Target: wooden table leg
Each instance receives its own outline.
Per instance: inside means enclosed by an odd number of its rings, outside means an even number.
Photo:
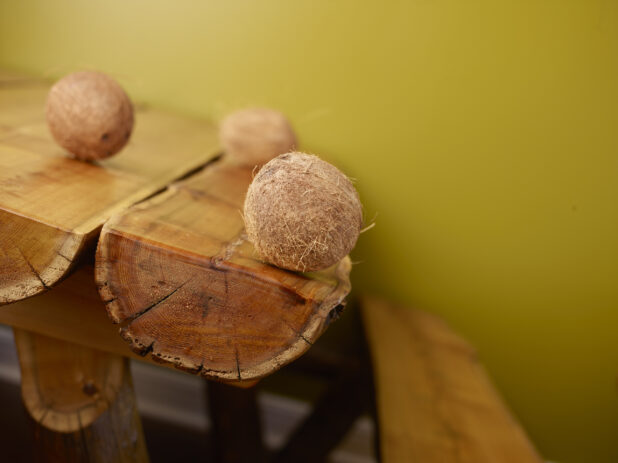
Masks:
[[[284,463],[288,462],[303,463],[323,462],[334,448],[339,444],[358,418],[367,411],[370,405],[372,388],[370,375],[365,370],[357,369],[342,372],[339,378],[335,379],[315,405],[313,411],[299,427],[294,431],[285,445],[273,458],[274,463]]]
[[[14,329],[15,340],[19,356],[22,379],[21,388],[23,401],[32,421],[35,440],[34,450],[36,462],[148,462],[148,457],[139,416],[137,412],[128,359],[22,330]]]
[[[368,412],[372,415],[375,407],[372,368],[361,319],[357,316],[358,312],[347,312],[347,330],[344,337],[338,332],[343,342],[335,351],[316,346],[304,357],[297,362],[297,367],[306,368],[314,374],[321,370],[326,377],[331,376],[328,387],[314,404],[312,412],[293,432],[286,443],[272,458],[272,463],[310,463],[327,461],[330,454],[342,441],[360,416]]]
[[[259,411],[256,399],[256,387],[245,388],[237,387],[208,380],[207,390],[210,414],[212,425],[212,440],[214,455],[214,462],[219,463],[261,463],[267,460],[263,444]]]

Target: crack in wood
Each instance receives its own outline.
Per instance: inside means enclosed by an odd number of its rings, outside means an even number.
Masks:
[[[236,346],[235,351],[235,356],[237,373],[237,377],[240,382],[242,380],[241,375],[241,371],[240,367],[239,358],[238,348]]]
[[[40,275],[20,248],[17,248],[21,255],[33,274],[39,281],[43,287],[44,289],[49,290],[50,288],[43,280]]]
[[[179,286],[175,289],[165,296],[144,309],[140,311],[125,318],[124,322],[131,322],[135,320],[151,310],[162,303],[168,299],[184,286],[188,281]]]
[[[155,341],[152,341],[147,347],[139,352],[139,355],[144,356],[145,356],[150,353],[153,352]]]
[[[58,251],[56,251],[56,254],[61,257],[65,259],[67,261],[72,264],[73,263],[72,259],[71,259]]]
[[[220,159],[222,155],[221,154],[211,159],[196,166],[184,173],[172,179],[170,183],[157,189],[134,203],[131,207],[135,207],[144,203],[145,203],[167,191],[170,191],[174,186],[177,190],[179,188],[178,182],[185,180],[198,174]]]
[[[313,343],[307,338],[304,335],[301,331],[295,329],[289,322],[285,321],[284,320],[285,325],[300,339],[301,339],[306,342],[309,346],[313,346]],[[304,323],[306,324],[302,327],[305,327],[307,323]]]
[[[209,160],[205,163],[199,165],[181,175],[174,180],[174,182],[179,182],[190,178],[195,176],[218,162],[222,159],[223,154],[221,153],[215,157]]]
[[[192,188],[186,187],[183,189],[190,194],[192,198],[199,199],[206,199],[223,204],[231,208],[238,209],[242,209],[242,205],[240,205],[236,202],[230,201],[224,198],[216,196],[209,192],[203,190]]]

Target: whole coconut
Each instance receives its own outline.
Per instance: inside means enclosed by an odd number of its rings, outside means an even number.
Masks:
[[[220,124],[220,141],[225,152],[236,162],[249,165],[261,165],[278,155],[292,151],[296,146],[296,136],[287,118],[280,112],[265,108],[250,108],[237,111],[229,115]]]
[[[91,71],[83,71],[70,74],[61,79],[50,89],[46,107],[47,123],[52,134],[59,145],[81,160],[91,161],[111,156],[121,150],[130,138],[134,123],[133,106],[128,96],[117,82],[103,73]]]
[[[330,267],[348,254],[355,245],[362,226],[362,206],[357,192],[349,179],[335,167],[315,156],[298,152],[293,152],[278,156],[263,166],[249,186],[244,206],[244,219],[248,236],[260,256],[266,261],[283,268],[296,271],[314,271]]]

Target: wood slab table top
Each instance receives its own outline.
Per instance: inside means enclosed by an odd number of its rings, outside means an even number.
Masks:
[[[305,352],[333,320],[350,290],[350,261],[347,257],[329,269],[305,274],[283,270],[260,261],[245,233],[241,212],[246,190],[252,179],[252,168],[235,163],[224,156],[222,160],[212,163],[198,174],[173,185],[166,191],[110,219],[103,228],[99,242],[95,268],[96,281],[111,318],[121,325],[121,333],[135,351],[192,372],[222,380],[233,381],[253,380],[271,373]]]
[[[118,326],[121,335],[135,353],[189,372],[222,381],[248,384],[271,373],[303,354],[338,315],[350,290],[350,262],[348,256],[327,270],[305,274],[283,270],[261,261],[245,237],[241,208],[255,168],[219,152],[216,129],[211,123],[138,106],[134,133],[127,147],[115,157],[93,164],[70,159],[52,140],[43,117],[49,82],[0,71],[0,305],[20,302],[0,309],[0,322],[108,351],[119,352],[117,342],[108,340],[108,327],[97,329],[103,312]],[[89,291],[90,310],[78,308],[80,282],[93,276],[90,270],[81,271],[53,298],[55,308],[67,302],[66,318],[59,324],[41,311],[41,300],[21,301],[50,289],[80,265],[92,263],[98,241],[94,277],[100,297],[95,303]],[[86,325],[97,341],[78,331]],[[76,318],[83,309],[84,323]]]
[[[112,215],[160,190],[172,181],[205,164],[220,153],[214,124],[143,107],[137,106],[135,129],[128,146],[113,158],[97,163],[85,163],[70,158],[52,139],[45,122],[45,104],[49,83],[40,79],[24,77],[4,71],[0,75],[0,241],[0,305],[20,300],[45,291],[60,281],[95,241],[104,222]]]

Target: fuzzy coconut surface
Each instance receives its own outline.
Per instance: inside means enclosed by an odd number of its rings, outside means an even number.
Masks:
[[[358,194],[351,181],[337,168],[313,155],[294,152],[278,156],[263,166],[253,180],[248,190],[244,206],[244,220],[249,239],[262,259],[279,267],[300,272],[321,270],[336,263],[350,252],[356,242],[362,227],[362,207]]]
[[[281,113],[275,110],[266,108],[250,108],[237,111],[229,115],[220,124],[220,140],[225,153],[237,163],[249,165],[262,165],[277,156],[294,150],[297,143],[296,136],[288,119]]]
[[[80,160],[93,161],[111,156],[121,150],[129,140],[134,124],[133,106],[129,98],[122,88],[115,80],[103,73],[91,71],[82,71],[70,74],[58,81],[50,90],[47,101],[46,114],[49,128],[56,142]]]

